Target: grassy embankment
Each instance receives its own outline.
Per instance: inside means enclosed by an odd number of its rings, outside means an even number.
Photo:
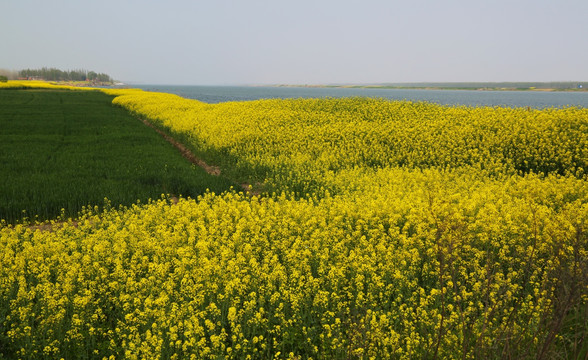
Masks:
[[[208,175],[201,169],[192,165],[158,134],[133,117],[125,110],[111,104],[113,97],[96,91],[38,90],[0,90],[0,163],[2,167],[2,185],[0,189],[0,218],[10,222],[21,220],[23,216],[51,219],[61,215],[63,208],[65,216],[76,216],[83,206],[103,205],[106,197],[115,206],[119,204],[129,205],[138,201],[145,202],[150,198],[158,198],[163,194],[181,195],[194,197],[208,190],[219,192],[227,189],[233,184],[225,179]]]

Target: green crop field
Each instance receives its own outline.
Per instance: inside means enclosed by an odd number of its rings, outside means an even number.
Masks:
[[[1,90],[0,96],[0,167],[2,171],[2,183],[0,187],[0,218],[10,222],[19,221],[24,217],[44,219],[54,218],[64,212],[64,216],[76,216],[83,206],[104,204],[104,198],[108,198],[113,205],[127,205],[168,194],[194,197],[205,192],[207,188],[216,192],[228,189],[233,184],[222,178],[211,176],[182,157],[180,153],[152,129],[146,126],[123,109],[112,105],[113,96],[95,91],[38,90]]]

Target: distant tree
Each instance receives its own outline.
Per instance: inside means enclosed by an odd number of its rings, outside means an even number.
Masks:
[[[111,82],[112,80],[109,75],[102,73],[97,73],[93,71],[79,70],[71,70],[65,71],[55,68],[48,68],[44,67],[40,69],[23,69],[18,72],[18,77],[27,78],[38,78],[50,81],[84,81]]]
[[[0,82],[7,82],[8,79],[7,76],[1,75],[0,76]]]
[[[70,81],[86,81],[87,77],[86,72],[85,70],[71,70],[70,72],[69,70],[68,76]]]
[[[109,75],[103,73],[99,73],[98,75],[97,73],[97,80],[100,82],[111,82],[111,79]]]

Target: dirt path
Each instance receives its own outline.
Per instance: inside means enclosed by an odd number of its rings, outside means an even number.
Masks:
[[[156,127],[151,123],[144,119],[140,119],[143,123],[153,129],[163,137],[167,141],[180,151],[183,157],[185,158],[193,164],[200,167],[205,170],[209,174],[215,176],[220,176],[221,172],[220,168],[216,166],[210,165],[201,159],[197,157],[185,146],[166,133]],[[260,195],[260,190],[254,190],[248,183],[242,183],[244,184],[240,184],[246,194],[253,195]],[[261,184],[256,184],[257,187]]]
[[[142,122],[153,129],[157,132],[166,140],[181,152],[182,156],[188,160],[192,163],[204,169],[209,175],[219,176],[221,172],[219,167],[209,165],[201,159],[197,158],[191,151],[182,144],[178,142],[172,137],[167,134],[156,127],[148,121],[144,119],[141,119]]]

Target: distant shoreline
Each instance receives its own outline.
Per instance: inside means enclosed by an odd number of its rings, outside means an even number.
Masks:
[[[315,85],[301,84],[303,85],[289,84],[260,85],[258,86],[279,87],[294,87],[317,88],[345,88],[368,89],[388,89],[411,90],[455,90],[478,91],[529,91],[552,92],[558,91],[569,92],[584,92],[588,91],[588,82],[569,82],[564,83],[452,83],[427,83],[417,84],[413,83],[399,84],[381,84],[349,85],[345,84],[327,85]]]

